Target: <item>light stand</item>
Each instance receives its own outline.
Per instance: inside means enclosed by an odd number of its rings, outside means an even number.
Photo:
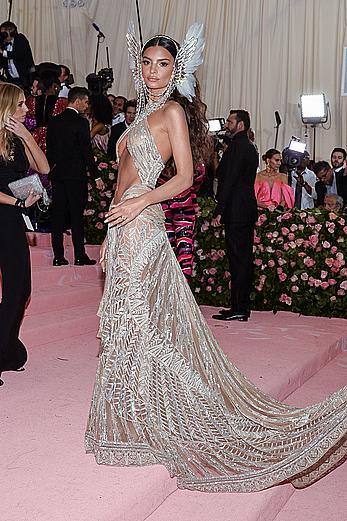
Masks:
[[[95,74],[97,73],[99,52],[100,44],[102,40],[103,42],[104,36],[103,37],[102,33],[99,32],[97,35],[96,55],[95,58],[94,72]]]

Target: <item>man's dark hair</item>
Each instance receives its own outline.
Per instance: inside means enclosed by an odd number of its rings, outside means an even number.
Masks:
[[[133,99],[129,100],[125,103],[124,108],[124,112],[126,112],[129,107],[132,107],[136,109],[137,105],[137,103],[136,99]]]
[[[63,64],[61,64],[58,66],[62,69],[64,69],[64,75],[69,76],[71,72],[70,71],[69,67]]]
[[[343,148],[336,147],[332,150],[331,154],[331,158],[332,156],[335,152],[339,152],[343,154],[344,160],[346,160],[347,154],[346,150]]]
[[[121,95],[117,95],[116,97],[115,95],[115,99],[121,99],[124,101],[124,105],[127,101],[127,97],[126,99],[125,97]]]
[[[236,118],[237,122],[238,123],[242,121],[244,124],[244,130],[247,131],[249,130],[250,126],[250,116],[248,111],[241,109],[231,109],[230,112],[230,114],[236,114]]]
[[[86,96],[90,97],[90,92],[87,88],[83,87],[78,87],[78,86],[70,89],[68,95],[68,103],[74,103],[77,99],[81,99],[81,100]]]
[[[60,81],[58,77],[53,71],[48,70],[43,72],[40,75],[40,84],[42,85],[43,91],[44,92],[48,89],[54,84],[60,85]]]
[[[320,161],[316,162],[313,168],[313,171],[316,175],[316,177],[318,173],[323,170],[330,169],[330,166],[328,162],[326,161]]]
[[[103,125],[111,124],[112,120],[112,105],[106,94],[93,94],[89,100],[91,109],[91,113],[93,117],[96,121],[105,124]]]
[[[11,21],[6,21],[0,24],[0,31],[3,29],[9,33],[11,37],[15,36],[17,33],[17,26]]]

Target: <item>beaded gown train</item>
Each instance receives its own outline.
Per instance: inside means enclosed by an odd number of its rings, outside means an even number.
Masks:
[[[215,340],[198,307],[167,239],[162,209],[158,204],[146,208],[139,216],[125,226],[110,228],[107,237],[107,268],[104,292],[99,310],[102,353],[100,357],[86,435],[86,451],[94,453],[97,463],[117,466],[163,464],[177,480],[180,488],[210,492],[249,492],[288,482],[299,488],[309,485],[330,471],[347,457],[347,386],[322,402],[306,408],[296,408],[279,402],[266,395],[249,382],[227,358]],[[154,188],[158,177],[164,166],[145,117],[128,129],[127,147],[142,183],[131,187],[124,193],[122,200],[137,196]]]

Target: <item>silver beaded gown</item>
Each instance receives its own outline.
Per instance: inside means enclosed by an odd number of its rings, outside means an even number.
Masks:
[[[146,208],[136,219],[124,226],[111,228],[107,236],[107,268],[104,292],[99,309],[101,352],[86,434],[86,451],[95,454],[97,463],[120,466],[162,464],[178,479],[178,487],[208,492],[251,492],[288,482],[299,488],[307,486],[323,476],[343,461],[347,453],[347,386],[322,402],[306,408],[296,408],[279,402],[266,395],[249,382],[227,358],[215,340],[198,307],[167,239],[161,206],[157,204]],[[164,165],[145,118],[129,128],[127,146],[142,183],[127,189],[122,199],[132,198],[153,189]]]

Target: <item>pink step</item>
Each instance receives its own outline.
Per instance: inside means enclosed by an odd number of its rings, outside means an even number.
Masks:
[[[34,287],[30,303],[26,310],[25,316],[33,315],[47,311],[55,311],[72,307],[87,305],[91,303],[95,303],[98,304],[102,295],[102,287],[99,282],[89,281],[87,282],[83,282],[71,283],[66,285],[46,287],[39,289]]]
[[[81,335],[85,333],[96,333],[98,327],[97,304],[95,301],[94,303],[81,306],[69,307],[55,311],[50,311],[25,317],[23,323],[21,330],[21,338],[26,345],[31,346],[36,346],[49,343],[53,341],[65,339],[69,341],[71,337]]]
[[[32,288],[39,289],[54,285],[63,286],[73,283],[82,283],[88,281],[98,281],[102,286],[103,280],[103,275],[99,265],[91,266],[79,266],[70,265],[66,266],[57,267],[49,266],[32,267]]]
[[[32,266],[52,266],[53,256],[53,250],[49,247],[40,247],[30,247],[30,253]],[[98,261],[99,259],[99,254],[100,246],[88,245],[86,247],[86,252],[89,257]],[[73,247],[70,245],[65,248],[65,258],[72,264],[74,261]]]
[[[305,490],[296,490],[290,485],[282,486],[251,494],[206,494],[177,490],[172,494],[148,517],[146,521],[223,521],[229,520],[238,521],[347,521],[347,500],[345,492],[345,486],[347,482],[347,463],[336,471],[330,474],[323,479]],[[329,394],[346,385],[347,377],[347,353],[343,352],[288,398],[286,402],[296,406],[305,406],[320,401]]]

